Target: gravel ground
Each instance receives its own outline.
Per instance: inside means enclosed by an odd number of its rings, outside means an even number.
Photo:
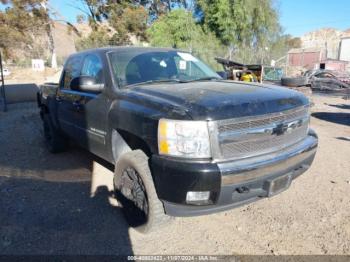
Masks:
[[[110,204],[111,191],[105,186],[100,186],[94,197],[90,197],[90,188],[93,163],[97,158],[85,151],[74,147],[69,152],[56,155],[49,154],[43,145],[41,121],[34,104],[27,103],[10,105],[8,113],[0,113],[0,254],[181,254],[274,254],[350,254],[350,105],[349,100],[315,95],[311,125],[319,134],[319,149],[313,165],[306,173],[293,182],[288,190],[272,198],[266,199],[226,212],[201,217],[179,218],[167,227],[158,232],[142,235],[128,228],[119,208]]]

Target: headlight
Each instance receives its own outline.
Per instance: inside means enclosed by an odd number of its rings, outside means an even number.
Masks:
[[[206,121],[186,121],[174,120],[160,119],[158,127],[158,143],[159,153],[162,155],[166,155],[183,157],[194,158],[210,158],[211,156],[209,136],[208,130],[208,126]]]

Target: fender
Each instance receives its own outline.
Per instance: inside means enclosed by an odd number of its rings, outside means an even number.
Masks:
[[[115,162],[116,164],[120,157],[120,156],[128,152],[132,151],[132,150],[127,143],[122,137],[117,130],[112,130],[111,143],[111,144],[113,159]]]
[[[110,157],[112,161],[117,161],[121,154],[125,153],[131,150],[142,149],[150,158],[150,155],[158,153],[158,144],[157,140],[158,124],[159,119],[169,117],[169,108],[164,107],[164,102],[160,103],[153,100],[152,103],[148,102],[149,103],[142,102],[141,96],[136,96],[127,91],[125,92],[122,91],[116,96],[111,104],[108,115],[108,130],[107,141],[111,141],[109,147]],[[177,110],[172,110],[171,114],[179,114]]]

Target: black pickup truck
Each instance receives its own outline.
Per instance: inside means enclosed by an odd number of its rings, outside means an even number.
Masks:
[[[172,216],[193,216],[222,211],[266,197],[272,196],[288,188],[293,180],[309,168],[314,158],[318,142],[317,135],[309,127],[310,111],[308,99],[300,93],[280,87],[223,80],[219,75],[190,53],[172,49],[121,47],[109,47],[77,53],[67,58],[59,84],[48,84],[41,86],[38,99],[47,145],[52,153],[66,150],[70,139],[115,166],[114,184],[116,196],[130,225],[143,233],[167,221]]]

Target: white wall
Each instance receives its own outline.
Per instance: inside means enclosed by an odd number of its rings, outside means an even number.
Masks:
[[[350,38],[346,38],[341,40],[341,46],[339,56],[339,60],[350,61]]]

